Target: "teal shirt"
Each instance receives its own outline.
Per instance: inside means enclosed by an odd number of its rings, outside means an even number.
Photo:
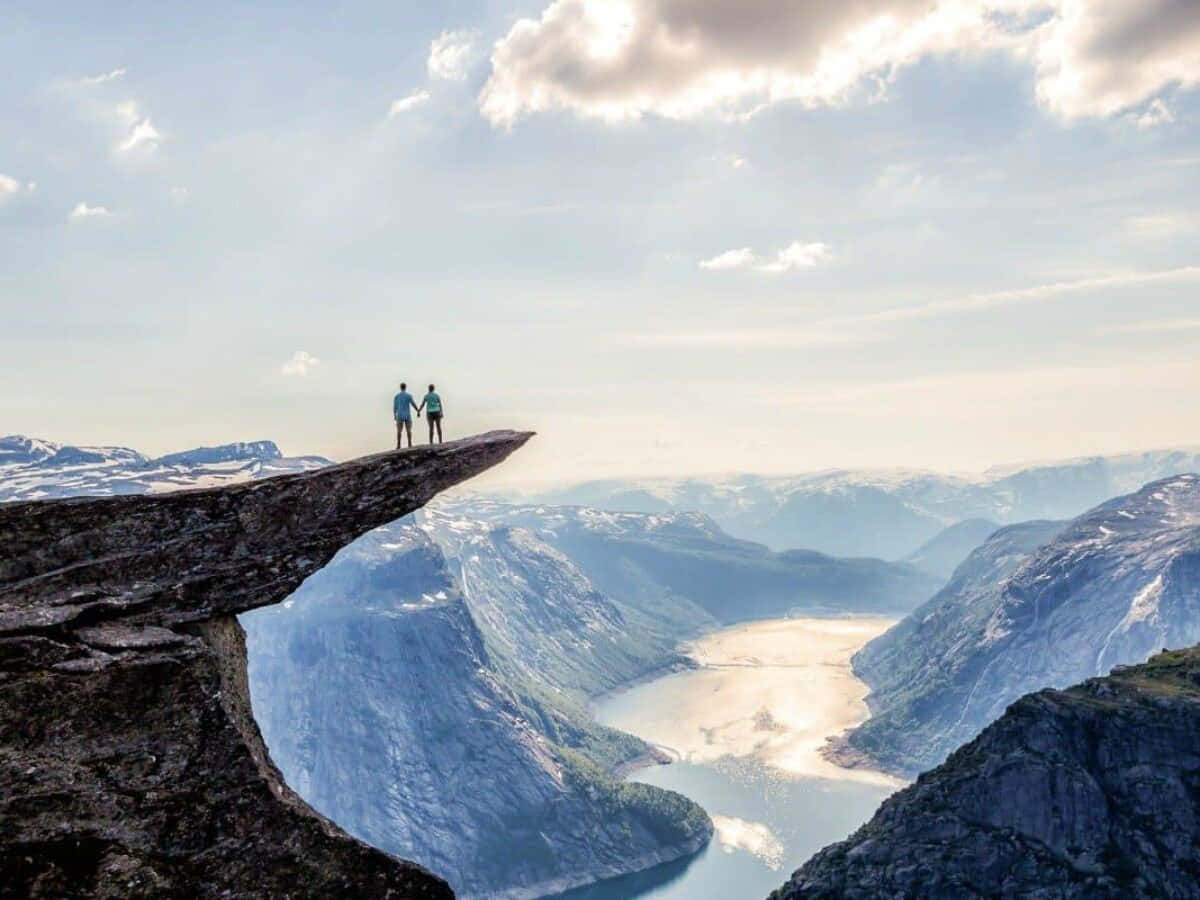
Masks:
[[[442,410],[442,405],[440,397],[436,392],[428,392],[423,399],[423,404],[427,412],[432,413],[440,413]]]
[[[397,421],[411,421],[411,414],[410,410],[417,408],[415,401],[411,394],[406,391],[401,391],[395,395],[393,403],[394,416]]]

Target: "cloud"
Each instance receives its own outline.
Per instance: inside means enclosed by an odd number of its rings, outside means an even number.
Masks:
[[[699,262],[699,268],[714,270],[721,270],[751,267],[757,263],[758,257],[750,247],[730,250]]]
[[[9,199],[22,193],[31,193],[35,191],[37,186],[36,183],[31,181],[24,184],[14,177],[0,173],[0,203]]]
[[[712,818],[715,833],[724,852],[729,853],[739,850],[747,852],[760,859],[772,870],[779,870],[782,866],[785,848],[769,827],[762,823],[749,821],[734,817],[727,817],[714,814]]]
[[[78,83],[84,85],[95,85],[110,82],[120,78],[127,74],[127,68],[119,68],[100,75],[84,77],[78,80]]]
[[[1200,82],[1200,9],[1193,0],[862,0],[834,4],[819,0],[553,0],[537,19],[521,18],[493,48],[491,74],[479,98],[481,112],[494,126],[511,127],[523,116],[556,108],[612,122],[652,114],[674,119],[714,116],[730,119],[749,116],[777,102],[794,101],[813,108],[881,98],[899,71],[929,56],[1003,51],[1034,66],[1037,99],[1044,108],[1064,119],[1111,115],[1145,103],[1173,84],[1186,89]]]
[[[1200,84],[1200,7],[1192,0],[1054,0],[1055,16],[1040,30],[1034,51],[1037,73],[1036,97],[1046,108],[1066,119],[1110,116],[1140,105],[1173,84],[1186,89]],[[1166,110],[1160,100],[1149,104],[1157,110]]]
[[[108,208],[99,205],[93,206],[81,201],[74,207],[69,215],[69,219],[75,221],[97,218],[106,218],[112,216],[112,212]]]
[[[280,372],[285,376],[306,376],[321,363],[320,359],[302,350],[295,350],[290,359],[281,364]]]
[[[141,146],[152,149],[162,140],[162,135],[154,126],[148,117],[137,119],[135,114],[135,119],[126,137],[117,147],[120,152],[127,153]]]
[[[1000,307],[1039,302],[1064,295],[1123,287],[1142,286],[1163,283],[1175,283],[1200,280],[1200,265],[1172,269],[1144,272],[1132,272],[1086,278],[1063,282],[1055,282],[1016,289],[974,293],[958,298],[931,302],[909,307],[900,307],[827,321],[845,325],[865,324],[940,317],[944,315],[975,312]]]
[[[711,270],[721,270],[754,268],[761,272],[772,274],[777,274],[800,268],[810,268],[832,259],[831,248],[827,244],[818,242],[806,243],[796,241],[776,252],[774,258],[765,261],[752,248],[746,247],[730,250],[699,262],[699,268]]]
[[[826,244],[818,242],[814,243],[804,243],[797,241],[778,252],[774,260],[759,267],[761,271],[771,273],[780,273],[799,268],[812,268],[832,258],[831,248]]]
[[[477,35],[474,31],[458,30],[445,31],[431,42],[430,51],[427,63],[427,71],[431,79],[457,81],[465,80],[471,67],[477,59],[476,48]]]
[[[390,119],[403,114],[428,102],[431,98],[430,92],[423,90],[417,90],[402,98],[393,101],[389,109],[388,118]]]
[[[1127,218],[1124,223],[1125,231],[1129,236],[1139,240],[1148,241],[1166,240],[1200,231],[1200,216],[1190,213],[1160,213]]]
[[[693,347],[758,348],[809,347],[864,344],[884,340],[887,335],[877,327],[893,323],[931,319],[1052,300],[1075,294],[1119,288],[1200,281],[1200,265],[1159,271],[1125,273],[1037,285],[1019,289],[973,293],[960,297],[854,315],[831,317],[794,327],[768,327],[753,329],[719,329],[705,332],[640,334],[631,340],[633,345],[648,347]],[[1174,330],[1191,320],[1176,320],[1173,324],[1164,326],[1163,330]],[[1140,327],[1132,330],[1152,330]]]
[[[1135,120],[1138,128],[1143,130],[1153,128],[1163,124],[1168,124],[1175,121],[1174,115],[1167,105],[1159,98],[1155,98]]]

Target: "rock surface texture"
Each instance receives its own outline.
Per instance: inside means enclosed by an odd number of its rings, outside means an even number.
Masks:
[[[361,844],[315,813],[287,787],[266,752],[250,709],[243,633],[235,614],[281,601],[355,537],[423,506],[433,495],[502,461],[529,438],[526,433],[498,432],[437,447],[383,454],[328,468],[227,487],[144,496],[0,504],[0,805],[0,895],[58,897],[451,897],[446,883],[423,869]]]
[[[1064,691],[1046,690],[1023,697],[981,735],[908,788],[886,801],[872,820],[844,842],[823,849],[772,895],[772,900],[808,898],[956,898],[1005,897],[1069,898],[1200,897],[1200,648],[1160,654],[1142,666],[1123,668]]]

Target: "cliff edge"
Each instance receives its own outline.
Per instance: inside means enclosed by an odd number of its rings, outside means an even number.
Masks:
[[[378,455],[323,469],[231,486],[155,495],[0,504],[0,804],[0,895],[71,897],[228,896],[440,898],[453,896],[445,882],[423,869],[360,843],[314,812],[287,787],[268,756],[250,708],[243,632],[234,615],[283,600],[345,545],[363,533],[421,507],[438,492],[498,464],[530,438],[529,433],[496,432],[444,445]]]

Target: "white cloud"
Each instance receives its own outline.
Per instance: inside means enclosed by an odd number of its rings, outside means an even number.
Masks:
[[[1066,119],[1088,116],[1104,117],[1117,114],[1143,103],[1169,86],[1193,87],[1200,83],[1200,6],[1193,0],[1052,0],[1056,15],[1039,31],[1034,49],[1037,71],[1037,96],[1042,105]]]
[[[280,369],[281,373],[286,376],[306,376],[321,363],[320,359],[302,350],[295,350],[291,358],[283,363]]]
[[[32,193],[37,189],[37,184],[32,181],[25,183],[11,176],[0,173],[0,203],[22,193]]]
[[[95,218],[103,218],[110,217],[112,214],[110,210],[103,206],[91,206],[85,202],[80,201],[72,210],[69,216],[71,220],[77,221]]]
[[[20,182],[16,179],[8,175],[0,174],[0,200],[2,200],[20,193],[22,187]]]
[[[152,149],[162,140],[162,135],[154,126],[147,116],[135,121],[126,137],[118,146],[119,151],[126,153],[144,145],[148,149]]]
[[[863,344],[883,340],[887,334],[877,327],[892,323],[930,319],[1053,300],[1075,294],[1119,288],[1200,281],[1200,265],[1159,271],[1125,273],[1037,285],[1018,289],[972,293],[961,297],[859,314],[826,318],[796,326],[749,329],[719,329],[706,332],[639,334],[630,342],[638,346],[657,347],[669,346],[772,347],[797,347]],[[1143,326],[1131,330],[1176,330],[1192,320],[1175,320],[1160,329]]]
[[[1170,86],[1190,87],[1200,83],[1200,6],[1193,0],[864,0],[834,4],[820,0],[553,0],[537,19],[520,19],[493,48],[491,75],[480,96],[480,112],[496,126],[510,127],[524,115],[563,108],[583,116],[613,121],[653,114],[682,120],[708,115],[730,118],[745,117],[779,101],[796,101],[808,106],[845,104],[856,99],[878,99],[899,70],[931,55],[1006,52],[1035,66],[1037,98],[1044,108],[1065,119],[1111,115],[1140,105]]]
[[[1139,129],[1149,129],[1164,124],[1168,124],[1175,121],[1174,115],[1168,106],[1159,98],[1155,98],[1135,120]]]
[[[1166,240],[1200,231],[1200,214],[1172,212],[1138,216],[1127,218],[1124,224],[1127,235],[1139,240],[1152,241]]]
[[[745,268],[755,265],[759,259],[751,248],[743,248],[730,250],[699,262],[699,267],[704,269],[719,270]]]
[[[100,75],[80,78],[78,83],[85,85],[95,85],[110,82],[120,78],[127,74],[127,68],[119,68]]]
[[[388,114],[389,119],[403,114],[428,102],[431,98],[430,92],[423,90],[417,90],[402,98],[396,100],[391,104]]]
[[[811,268],[832,258],[831,248],[826,244],[818,242],[806,243],[796,241],[786,247],[777,251],[774,257],[765,261],[752,248],[746,247],[730,250],[699,262],[699,268],[711,270],[720,270],[754,268],[761,272],[776,274],[799,268]]]
[[[464,30],[455,31],[445,31],[431,42],[430,51],[427,63],[427,70],[430,78],[443,80],[464,81],[477,58],[476,45],[477,36],[475,32]]]
[[[738,169],[746,167],[749,164],[747,158],[735,155],[730,158],[730,164],[733,168]]]
[[[831,248],[826,243],[804,243],[797,241],[778,252],[774,260],[759,267],[761,271],[771,273],[779,273],[799,268],[812,268],[832,258]]]

